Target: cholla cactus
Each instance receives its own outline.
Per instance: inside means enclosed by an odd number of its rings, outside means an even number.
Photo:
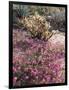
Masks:
[[[47,22],[45,18],[42,16],[41,16],[36,12],[34,16],[32,15],[28,17],[23,18],[23,20],[21,22],[24,26],[25,27],[31,32],[32,37],[36,37],[44,39],[48,39],[46,38],[52,35],[52,32],[49,31],[50,27],[51,27],[49,22]]]

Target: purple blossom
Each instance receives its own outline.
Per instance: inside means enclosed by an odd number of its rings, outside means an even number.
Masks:
[[[23,85],[36,84],[43,84],[58,83],[63,83],[65,80],[64,71],[65,73],[65,56],[64,43],[64,39],[62,39],[62,42],[60,38],[59,40],[58,37],[57,38],[58,40],[57,41],[59,41],[59,45],[57,42],[58,46],[57,44],[56,46],[56,39],[53,37],[48,41],[47,42],[39,39],[29,38],[31,37],[26,37],[25,33],[22,32],[24,31],[14,30],[13,31],[13,47],[14,45],[13,50],[13,82],[14,86],[18,85],[20,86],[22,82]],[[20,42],[23,43],[20,47],[17,47],[17,46]],[[26,48],[25,50],[20,48],[23,48],[21,47]],[[55,40],[51,40],[54,39],[55,39]],[[61,35],[57,35],[59,36]],[[60,42],[61,41],[61,44]],[[28,43],[25,43],[26,42]]]

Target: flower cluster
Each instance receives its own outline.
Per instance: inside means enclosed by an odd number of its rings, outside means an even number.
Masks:
[[[51,39],[48,41],[47,42],[37,38],[32,38],[26,33],[28,32],[23,31],[16,29],[18,30],[13,30],[13,86],[19,86],[34,85],[45,84],[60,83],[64,83],[65,81],[65,60],[64,56],[65,57],[64,47],[65,47],[63,43],[61,46],[56,44],[55,45],[56,46],[52,46],[54,45],[51,41],[52,41]],[[58,41],[57,38],[56,40]],[[56,48],[57,47],[59,48]]]

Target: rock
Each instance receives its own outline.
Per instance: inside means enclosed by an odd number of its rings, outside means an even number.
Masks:
[[[50,43],[50,47],[53,49],[59,48],[63,48],[64,50],[65,46],[65,36],[63,34],[59,33],[60,34],[56,34],[51,37],[48,41]]]

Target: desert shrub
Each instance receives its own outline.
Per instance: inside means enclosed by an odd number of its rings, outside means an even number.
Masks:
[[[42,39],[46,39],[47,40],[52,34],[53,33],[49,31],[50,27],[51,27],[49,22],[47,22],[45,18],[42,16],[40,16],[36,11],[35,15],[31,15],[28,17],[22,17],[24,18],[20,20],[19,18],[19,23],[23,25],[23,26],[27,28],[27,29],[31,34],[31,36],[37,38]]]
[[[49,21],[50,22],[52,27],[50,28],[53,29],[57,30],[57,29],[61,31],[66,31],[65,30],[65,12],[55,12],[57,13],[52,13],[51,15],[47,17],[47,21]],[[64,30],[62,30],[62,29],[63,29]]]
[[[22,19],[22,17],[27,17],[31,15],[33,15],[34,16],[36,11],[37,12],[38,12],[39,15],[43,16],[51,23],[52,29],[57,29],[57,27],[60,31],[60,29],[64,29],[63,32],[65,29],[64,26],[65,28],[64,22],[65,24],[65,9],[60,7],[54,7],[44,6],[40,7],[42,6],[38,6],[30,5],[32,6],[28,5],[15,5],[14,3],[13,8],[13,24],[16,24],[20,27],[22,27],[22,24],[18,23],[19,19]],[[46,16],[51,16],[51,18],[50,19]],[[30,18],[29,17],[29,19],[30,19]],[[39,34],[39,36],[40,36],[40,35]]]
[[[22,19],[23,16],[28,16],[29,14],[29,8],[28,10],[29,7],[28,6],[20,5],[15,5],[14,3],[13,8],[13,24],[15,27],[15,24],[20,27],[21,27],[21,24],[19,24],[19,19]]]

